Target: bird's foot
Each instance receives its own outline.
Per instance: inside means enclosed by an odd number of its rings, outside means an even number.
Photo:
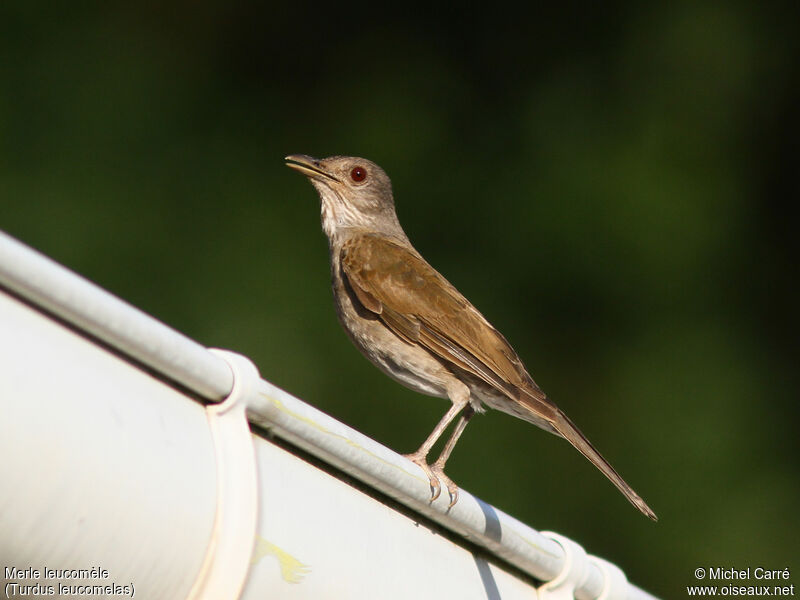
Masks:
[[[436,476],[440,483],[443,483],[447,488],[450,500],[448,507],[448,511],[457,503],[459,496],[459,490],[457,485],[443,471],[444,466],[439,464],[438,461],[430,466],[432,473]]]
[[[426,457],[418,453],[405,454],[404,457],[420,467],[429,478],[431,495],[429,503],[433,503],[439,496],[441,492],[441,486],[440,481],[426,461]]]
[[[433,503],[441,494],[442,483],[446,486],[450,500],[448,510],[457,503],[459,495],[458,486],[444,473],[443,466],[438,460],[431,465],[427,465],[426,457],[416,453],[404,455],[404,456],[420,467],[428,477],[430,482],[431,495],[429,503]]]

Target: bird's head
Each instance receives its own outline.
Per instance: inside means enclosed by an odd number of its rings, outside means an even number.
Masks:
[[[357,157],[335,156],[322,159],[297,154],[285,157],[287,166],[307,176],[318,192],[321,200],[322,223],[325,233],[331,238],[344,229],[359,229],[405,237],[396,216],[390,179],[380,167],[371,161]]]

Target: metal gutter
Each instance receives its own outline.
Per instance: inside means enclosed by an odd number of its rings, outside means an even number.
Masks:
[[[582,600],[604,598],[651,599],[650,594],[627,582],[619,569],[602,560],[586,556],[575,543],[555,534],[544,535],[463,490],[455,507],[447,509],[448,500],[442,497],[430,505],[428,480],[418,467],[400,455],[258,377],[245,399],[248,420],[362,482],[492,554],[541,582],[564,579],[567,570],[573,574],[572,597]],[[223,401],[235,386],[232,368],[222,355],[213,352],[0,231],[0,285],[28,303],[40,308],[171,381],[211,402]],[[543,586],[539,598],[558,596],[548,596]],[[609,588],[613,578],[615,589]]]

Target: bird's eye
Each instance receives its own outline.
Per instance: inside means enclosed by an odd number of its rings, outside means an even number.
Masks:
[[[366,170],[362,167],[358,166],[353,168],[350,174],[351,177],[354,182],[361,182],[365,180],[367,175]]]

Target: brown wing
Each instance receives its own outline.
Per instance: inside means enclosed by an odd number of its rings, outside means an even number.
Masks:
[[[529,376],[517,355],[505,339],[450,283],[415,252],[384,237],[365,233],[344,243],[340,257],[342,269],[361,304],[376,315],[400,337],[409,342],[419,344],[437,356],[478,377],[513,399],[520,400],[519,389],[525,389],[524,400],[535,405],[534,410],[553,419],[556,409]]]

